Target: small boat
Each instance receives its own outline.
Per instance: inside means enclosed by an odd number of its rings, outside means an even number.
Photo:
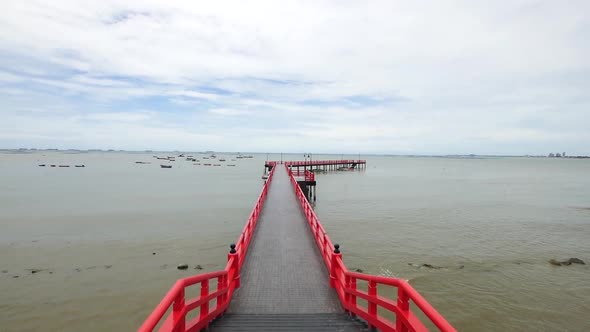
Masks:
[[[202,165],[199,163],[193,163],[193,165]]]
[[[56,167],[56,165],[50,165],[50,167]]]
[[[225,159],[219,159],[220,162],[224,162],[227,160]]]
[[[172,165],[160,165],[161,168],[172,168]]]
[[[235,159],[231,159],[231,161],[237,161]]]
[[[213,164],[213,166],[221,166],[221,164]]]
[[[211,166],[211,164],[209,163],[206,163],[202,165],[206,166]]]
[[[234,167],[237,165],[233,164],[227,164],[228,167]]]
[[[37,166],[41,167],[45,167],[47,165],[45,164],[40,164]]]
[[[209,157],[203,157],[203,159],[209,159]]]
[[[58,167],[64,168],[69,167],[71,166],[69,165],[59,165]]]
[[[139,164],[151,164],[151,162],[137,161],[134,163]]]
[[[79,168],[83,168],[86,166],[83,164],[79,165],[75,165],[75,167]]]

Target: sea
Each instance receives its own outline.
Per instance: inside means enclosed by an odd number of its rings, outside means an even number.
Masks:
[[[314,159],[366,159],[367,167],[363,170],[317,173],[315,211],[333,241],[339,243],[347,267],[368,273],[406,279],[459,331],[590,331],[590,159],[503,157],[413,157],[333,154],[310,156]],[[237,153],[217,153],[217,159],[202,159],[210,155],[196,152],[2,151],[0,155],[0,331],[135,331],[178,278],[224,268],[229,245],[237,239],[263,186],[264,160],[304,160],[304,154],[253,154],[251,158],[237,158]],[[573,258],[583,259],[588,265],[553,266],[547,261]],[[189,264],[188,270],[177,270],[177,264]],[[176,156],[175,162],[154,158]],[[188,155],[199,162],[185,160]],[[206,162],[222,166],[203,166]]]

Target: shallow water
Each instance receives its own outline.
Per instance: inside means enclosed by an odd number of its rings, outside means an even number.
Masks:
[[[590,262],[590,177],[590,160],[499,158],[474,159],[378,157],[361,157],[369,160],[366,172],[337,172],[318,175],[316,211],[333,240],[340,243],[347,266],[369,272],[408,279],[458,330],[531,331],[545,330],[578,331],[589,330],[590,266],[553,267],[546,260],[577,257]],[[236,240],[260,191],[264,155],[232,161],[229,154],[225,163],[235,163],[237,167],[199,167],[178,157],[172,169],[161,169],[151,153],[86,153],[39,152],[33,153],[0,153],[0,331],[60,330],[121,331],[136,329],[178,277],[223,268],[228,244]],[[86,164],[86,168],[38,168],[39,164]],[[177,271],[179,262],[191,264],[189,271]],[[300,155],[284,155],[283,159],[303,159]],[[339,156],[312,156],[316,159],[335,159]],[[424,263],[435,265],[440,269],[419,267]],[[153,162],[142,166],[134,161]],[[193,269],[197,264],[203,267],[202,271]],[[33,274],[29,269],[42,269]],[[171,152],[157,155],[178,155]]]

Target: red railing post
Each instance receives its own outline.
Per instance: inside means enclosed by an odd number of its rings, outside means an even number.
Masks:
[[[369,297],[371,300],[375,300],[377,296],[377,283],[372,280],[368,282],[368,293]],[[368,302],[368,312],[371,317],[375,320],[377,320],[377,307],[376,303],[369,301]],[[369,325],[369,329],[373,329],[376,327],[370,324]]]
[[[223,275],[218,277],[217,287],[217,291],[220,291],[226,287],[226,285],[225,281],[227,277],[227,275]],[[216,308],[219,309],[224,304],[225,300],[225,294],[222,294],[217,297],[217,299]]]
[[[234,258],[233,261],[231,269],[234,271],[233,276],[234,274],[234,279],[235,280],[231,281],[228,280],[228,284],[230,284],[234,281],[234,288],[236,289],[240,287],[240,278],[239,261],[239,257],[237,252],[235,249],[236,245],[231,243],[230,247],[230,251],[228,255],[228,261]]]
[[[356,297],[356,295],[352,294],[350,294],[349,300],[349,304],[351,308],[356,308],[357,304]],[[357,286],[356,277],[351,277],[350,280],[350,290],[355,291],[357,290]],[[351,316],[355,316],[354,312],[350,311]]]
[[[332,253],[332,257],[330,269],[330,286],[333,288],[337,288],[337,281],[338,271],[337,269],[339,265],[338,261],[342,256],[339,249],[339,244],[334,244],[334,252]]]
[[[403,315],[407,315],[409,311],[409,299],[408,294],[401,288],[403,287],[398,287],[398,291],[397,304],[399,310],[405,314]],[[400,332],[407,332],[408,330],[407,326],[405,324],[399,315],[397,315],[396,318],[396,330]]]
[[[351,278],[349,275],[345,275],[345,300],[344,307],[346,312],[349,312],[350,300],[351,294],[347,293],[350,288]]]
[[[208,296],[209,294],[209,281],[208,279],[201,281],[201,287],[200,298],[202,299]],[[206,301],[201,305],[200,310],[200,319],[203,320],[206,318],[209,313],[209,301]]]
[[[174,324],[173,332],[185,332],[185,318],[184,314],[185,300],[185,291],[183,287],[179,291],[174,300],[172,314],[172,318],[173,322],[178,322],[175,326]]]

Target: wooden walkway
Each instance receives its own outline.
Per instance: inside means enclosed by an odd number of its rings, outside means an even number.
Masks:
[[[278,313],[331,313],[342,312],[341,305],[334,290],[329,285],[329,274],[319,253],[297,199],[285,168],[280,166],[275,171],[274,177],[246,259],[242,268],[241,286],[234,294],[228,313],[255,313],[259,314]]]
[[[251,320],[257,317],[265,317],[260,323],[267,323],[277,330],[288,330],[289,326],[303,330],[318,330],[359,331],[364,330],[362,325],[347,318],[335,292],[329,285],[329,274],[319,253],[291,184],[286,169],[280,165],[275,171],[274,177],[246,259],[242,268],[241,287],[237,289],[226,315],[211,326],[211,330],[235,330],[237,326],[242,325],[245,316]],[[301,325],[304,321],[313,322],[312,315],[328,315],[332,318],[322,326]],[[255,329],[265,329],[260,324]]]

